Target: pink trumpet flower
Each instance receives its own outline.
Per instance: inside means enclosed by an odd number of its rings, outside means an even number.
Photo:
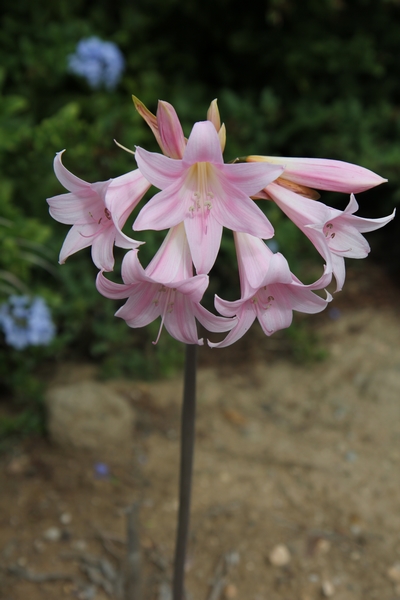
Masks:
[[[67,170],[61,162],[63,151],[56,154],[54,161],[54,168],[56,175],[60,182],[70,193],[62,194],[48,199],[49,211],[53,218],[62,223],[73,225],[66,237],[60,253],[59,261],[62,265],[68,257],[81,249],[92,246],[92,259],[97,267],[105,271],[112,271],[114,266],[113,245],[128,249],[137,248],[141,243],[134,240],[125,235],[121,229],[132,211],[149,188],[150,184],[143,176],[139,170],[135,170],[120,177],[104,182],[88,183],[77,177]]]
[[[389,216],[377,219],[362,218],[353,214],[359,209],[358,204],[353,194],[351,194],[349,203],[345,210],[341,211],[327,206],[317,201],[303,197],[273,182],[267,188],[268,194],[288,217],[294,222],[309,239],[327,262],[327,267],[331,269],[336,280],[337,286],[336,291],[342,290],[345,278],[345,266],[344,257],[360,259],[365,258],[370,251],[370,245],[361,233],[373,231],[382,227],[394,219],[395,211]]]
[[[220,245],[223,227],[236,231],[241,231],[265,239],[271,238],[274,232],[272,226],[264,214],[250,198],[275,179],[283,172],[283,167],[261,163],[224,164],[222,155],[220,139],[214,124],[210,121],[196,123],[193,128],[181,160],[169,158],[160,154],[152,153],[137,147],[135,155],[139,169],[145,178],[162,191],[157,194],[143,207],[134,224],[134,230],[163,230],[184,222],[194,265],[198,273],[207,274],[214,264]]]
[[[125,257],[122,264],[122,277],[125,284],[118,284],[110,281],[100,272],[96,284],[100,293],[109,298],[117,299],[128,298],[124,306],[117,311],[116,316],[124,319],[130,327],[143,327],[161,316],[161,324],[155,344],[157,343],[164,325],[172,337],[184,343],[204,345],[203,339],[198,339],[196,319],[209,331],[226,332],[235,325],[236,320],[215,316],[200,305],[200,301],[208,285],[208,275],[192,276],[192,265],[189,248],[183,226],[179,225],[169,231],[161,247],[146,269],[142,267],[138,259],[137,250],[130,251]]]
[[[231,345],[243,336],[257,318],[265,334],[269,336],[278,330],[289,327],[292,321],[293,310],[311,314],[321,312],[333,298],[328,292],[325,300],[311,291],[321,289],[330,283],[331,273],[326,271],[319,280],[309,285],[304,285],[291,273],[286,259],[279,253],[274,254],[263,241],[250,235],[241,233],[234,233],[238,260],[241,289],[241,299],[233,302],[228,302],[216,296],[215,305],[218,311],[226,317],[237,316],[237,323],[223,341],[218,343],[208,343],[213,347],[225,347]]]

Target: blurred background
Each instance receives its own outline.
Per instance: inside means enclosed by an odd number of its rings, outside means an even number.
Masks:
[[[226,161],[248,154],[324,157],[357,163],[387,177],[390,183],[358,196],[361,217],[379,217],[389,214],[399,201],[400,127],[400,2],[396,0],[254,0],[249,4],[236,0],[145,0],[91,1],[3,0],[0,33],[0,295],[3,314],[0,348],[1,397],[16,409],[0,418],[0,436],[44,431],[42,400],[44,383],[60,361],[95,361],[104,376],[154,377],[167,375],[182,363],[182,346],[163,333],[157,347],[152,346],[159,325],[133,331],[113,315],[118,306],[99,295],[93,283],[96,273],[88,249],[72,257],[60,268],[57,257],[68,228],[50,219],[46,198],[65,192],[52,172],[54,153],[66,148],[64,165],[83,180],[93,182],[116,177],[136,167],[133,156],[116,147],[114,139],[129,149],[139,145],[154,151],[158,149],[152,134],[136,112],[130,97],[135,94],[155,113],[158,98],[172,103],[180,116],[186,136],[195,121],[204,120],[210,101],[217,97],[222,119],[227,128]],[[276,229],[276,245],[288,259],[294,273],[307,282],[320,275],[321,261],[301,234],[272,207],[265,208]],[[238,296],[237,277],[232,239],[226,234],[206,302],[211,302],[214,292],[230,300]],[[7,341],[7,319],[12,309],[25,328],[34,299],[42,298],[49,312],[40,313],[45,334],[43,343]],[[400,249],[396,221],[382,231],[368,236],[375,259],[398,276]],[[96,37],[94,53],[107,53],[111,74],[103,77],[79,64],[79,43]],[[153,255],[163,235],[152,235],[141,255],[144,263]],[[349,199],[323,193],[322,200],[343,210]],[[307,334],[296,335],[296,328],[289,334],[292,344],[303,344]],[[29,297],[25,305],[10,306],[10,297]],[[112,42],[105,51],[100,42]]]

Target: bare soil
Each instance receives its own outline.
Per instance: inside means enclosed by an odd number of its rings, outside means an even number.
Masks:
[[[336,297],[332,309],[309,319],[327,355],[322,361],[298,365],[286,355],[285,338],[266,340],[256,331],[230,351],[202,349],[198,383],[197,433],[190,542],[186,578],[188,600],[314,600],[329,597],[339,600],[394,600],[400,597],[400,363],[398,291],[380,271],[369,263],[364,270],[350,271],[345,292]],[[115,598],[114,574],[126,556],[126,509],[138,500],[142,559],[143,600],[168,600],[176,524],[179,453],[179,422],[182,387],[181,378],[151,383],[136,381],[105,382],[125,396],[136,410],[137,422],[130,455],[110,457],[60,449],[44,439],[29,440],[0,457],[0,598],[5,600],[96,599]],[[91,367],[67,365],[54,377],[59,382],[97,376]],[[99,479],[94,463],[101,461],[108,464],[109,475]]]

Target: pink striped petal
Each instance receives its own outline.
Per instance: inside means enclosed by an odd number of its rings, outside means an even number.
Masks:
[[[257,161],[267,162],[273,164],[285,165],[284,178],[295,183],[316,189],[349,193],[354,193],[361,192],[381,184],[387,181],[373,172],[365,168],[346,162],[335,160],[312,158],[298,158],[280,157],[248,156],[247,159],[250,162]]]
[[[62,156],[65,151],[64,149],[56,154],[53,164],[55,173],[58,179],[63,186],[64,187],[71,192],[78,193],[90,188],[90,184],[72,174],[69,170],[65,168],[62,162]]]
[[[133,229],[137,231],[149,229],[156,230],[163,230],[175,226],[184,220],[188,210],[187,196],[181,185],[181,180],[177,180],[171,186],[155,195],[141,210],[133,225]]]
[[[93,241],[93,237],[97,230],[97,225],[85,225],[81,226],[73,226],[68,233],[61,248],[59,258],[59,263],[63,265],[68,257],[80,250],[90,246]]]
[[[175,183],[177,179],[183,174],[184,169],[182,165],[182,161],[173,159],[158,153],[149,152],[139,147],[136,148],[135,157],[140,171],[145,178],[154,186],[162,190]]]
[[[201,211],[193,211],[192,216],[185,219],[184,223],[193,262],[195,266],[197,273],[208,274],[215,262],[220,246],[223,227],[215,218],[211,210],[205,217]]]
[[[207,331],[218,333],[223,333],[232,329],[237,323],[237,318],[228,318],[217,316],[206,310],[201,304],[196,304],[192,307],[196,318]]]
[[[271,224],[265,215],[257,205],[246,195],[224,178],[220,178],[220,184],[223,191],[223,195],[220,202],[213,202],[211,211],[215,219],[222,225],[234,231],[238,231],[250,234],[263,239],[268,239],[274,236],[274,230]]]
[[[256,317],[255,310],[249,302],[243,302],[237,314],[237,324],[221,342],[216,343],[208,341],[208,345],[213,348],[222,348],[231,345],[240,339],[250,328]]]
[[[128,284],[121,284],[113,282],[107,279],[101,270],[98,274],[96,281],[96,286],[99,292],[104,296],[111,299],[123,299],[127,298],[130,294],[133,286]]]
[[[99,198],[91,193],[88,187],[86,197],[70,193],[61,194],[47,199],[49,206],[49,213],[58,222],[66,224],[86,224],[90,215],[97,211]]]
[[[231,164],[225,164],[218,167],[221,172],[228,179],[230,183],[238,188],[248,196],[252,196],[259,192],[278,177],[284,172],[284,167],[276,165],[268,165],[268,163],[235,163]]]
[[[177,293],[175,297],[173,309],[165,315],[165,327],[172,337],[186,344],[195,344],[202,345],[204,344],[203,339],[198,338],[197,328],[193,310],[192,302],[188,298],[181,294]]]
[[[208,162],[216,164],[223,164],[222,152],[219,138],[214,126],[210,121],[196,122],[189,137],[183,157],[183,163],[187,167],[198,162]]]
[[[158,129],[160,134],[161,146],[163,153],[172,158],[177,159],[181,159],[185,151],[186,143],[182,128],[179,119],[173,106],[167,102],[159,101],[158,105],[157,116]]]

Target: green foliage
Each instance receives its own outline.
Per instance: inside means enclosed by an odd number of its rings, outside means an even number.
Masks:
[[[216,96],[227,128],[226,160],[249,154],[332,157],[361,164],[390,179],[390,185],[359,197],[363,215],[375,217],[391,212],[393,201],[400,201],[400,148],[398,141],[400,130],[399,23],[400,3],[396,0],[304,0],[255,0],[249,6],[238,0],[162,0],[111,1],[63,0],[57,3],[3,0],[0,35],[0,300],[15,291],[43,295],[51,307],[59,332],[51,351],[55,361],[72,355],[101,363],[105,375],[123,373],[151,377],[168,371],[182,361],[181,349],[164,333],[157,348],[150,343],[157,337],[157,325],[135,332],[113,317],[116,305],[98,295],[94,287],[95,271],[86,250],[61,267],[56,266],[57,256],[68,228],[49,219],[45,198],[64,192],[50,168],[55,153],[66,147],[65,166],[87,181],[107,180],[135,168],[134,158],[113,144],[115,139],[129,149],[138,144],[155,151],[157,147],[152,135],[133,108],[130,97],[133,92],[155,112],[158,97],[175,105],[188,136],[193,121],[204,119],[209,102]],[[118,44],[127,62],[121,85],[113,92],[92,90],[84,80],[67,72],[67,58],[80,39],[94,35]],[[276,241],[297,275],[309,281],[320,274],[321,262],[296,228],[269,203],[259,203],[276,227]],[[210,306],[214,292],[231,299],[237,297],[237,273],[232,236],[224,236],[222,251],[206,301]],[[5,346],[0,349],[0,359],[17,373],[22,363],[27,377],[45,357],[39,354],[30,362],[22,352],[11,365]],[[141,255],[144,266],[152,257],[164,234],[148,234]],[[380,247],[400,261],[399,236],[388,237],[389,228]],[[324,195],[336,205],[338,198]],[[7,384],[17,391],[17,381]]]

